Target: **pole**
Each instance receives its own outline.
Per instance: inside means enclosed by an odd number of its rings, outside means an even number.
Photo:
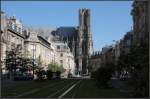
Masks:
[[[33,80],[34,78],[34,43],[33,45]]]
[[[33,79],[35,79],[34,75],[35,73],[34,71],[35,67],[35,63],[34,65],[35,62],[34,56],[35,57],[34,49],[36,53],[36,46],[37,45],[33,44]]]

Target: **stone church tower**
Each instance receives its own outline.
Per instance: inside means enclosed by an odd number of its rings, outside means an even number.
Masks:
[[[91,56],[93,47],[92,36],[90,28],[91,28],[90,25],[90,10],[88,9],[79,9],[79,23],[78,27],[61,27],[57,28],[57,30],[52,32],[54,33],[52,34],[59,35],[60,38],[64,38],[62,40],[67,43],[69,47],[75,58],[76,68],[76,75],[82,75],[90,73],[88,72],[89,66],[89,57]]]
[[[93,47],[92,37],[90,29],[90,10],[88,9],[80,9],[79,12],[79,26],[78,30],[77,43],[78,41],[77,45],[77,49],[78,49],[76,53],[77,53],[77,63],[79,74],[88,74],[88,66],[89,58],[91,54]]]

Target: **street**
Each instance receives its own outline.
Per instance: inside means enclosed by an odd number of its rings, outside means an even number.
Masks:
[[[7,83],[2,83],[2,97],[5,98],[91,98],[114,97],[123,97],[121,93],[120,93],[118,89],[110,88],[98,88],[96,85],[95,81],[90,79],[63,79],[59,80],[49,80],[37,82],[38,81],[20,81],[15,83],[14,81],[13,84],[9,84],[9,87],[3,85]],[[15,86],[13,85],[15,84]]]

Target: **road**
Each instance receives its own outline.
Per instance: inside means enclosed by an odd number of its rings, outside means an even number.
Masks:
[[[117,89],[109,88],[111,89],[101,89],[97,87],[95,81],[90,79],[62,79],[60,80],[48,80],[39,82],[31,81],[23,81],[13,82],[12,87],[10,83],[9,86],[9,87],[5,85],[7,83],[3,83],[2,86],[2,97],[7,98],[60,98],[91,98],[112,97],[122,97],[120,93]]]

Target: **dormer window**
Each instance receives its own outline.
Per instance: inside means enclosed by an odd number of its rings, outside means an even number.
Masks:
[[[21,28],[18,28],[18,32],[21,33]]]
[[[15,28],[14,24],[11,24],[12,29],[16,29]]]
[[[57,46],[57,49],[60,49],[60,46]]]
[[[17,27],[16,24],[14,30],[16,30],[17,32]]]
[[[66,49],[66,46],[64,46],[64,49]]]

